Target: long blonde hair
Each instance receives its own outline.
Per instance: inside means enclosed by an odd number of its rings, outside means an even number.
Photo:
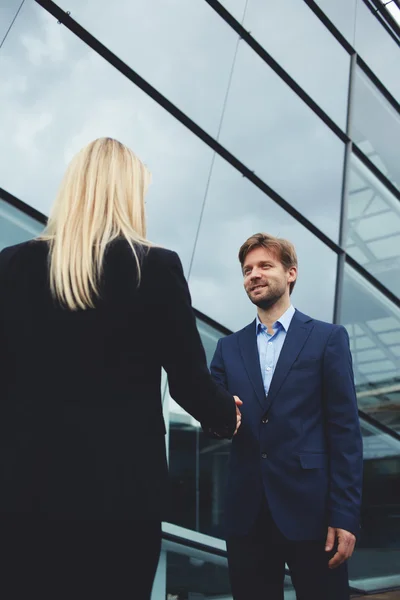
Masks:
[[[125,238],[130,245],[137,264],[138,274],[138,281],[140,281],[140,263],[135,244],[147,247],[152,245],[146,238],[146,225],[144,199],[150,180],[150,173],[146,167],[132,151],[121,143],[111,138],[99,138],[86,146],[73,158],[67,169],[51,212],[47,226],[41,238],[48,241],[50,246],[49,263],[51,293],[65,307],[71,310],[91,308],[95,306],[94,300],[99,296],[99,286],[105,252],[108,244],[113,240],[119,237]]]

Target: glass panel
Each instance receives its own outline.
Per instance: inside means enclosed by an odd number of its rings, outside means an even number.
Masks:
[[[354,80],[353,103],[351,115],[350,133],[353,140],[368,157],[389,180],[400,189],[400,164],[398,158],[400,147],[400,116],[359,67],[357,67]]]
[[[357,588],[366,591],[397,587],[400,583],[399,567],[400,511],[400,442],[392,438],[367,422],[361,421],[361,427],[363,438],[364,458],[363,499],[361,515],[362,526],[355,553],[349,563],[349,574],[352,585]]]
[[[357,0],[316,0],[317,3],[327,16],[342,34],[349,42],[350,44],[354,45],[355,23],[355,12]]]
[[[135,70],[196,122],[213,135],[217,134],[238,37],[234,30],[227,25],[207,3],[202,1],[192,2],[185,0],[146,0],[138,3],[116,0],[112,3],[107,0],[62,0],[58,3],[113,52]]]
[[[8,0],[0,3],[0,46],[16,14],[21,3],[21,0]]]
[[[293,295],[293,302],[296,307],[316,318],[331,321],[333,317],[337,258],[335,254],[294,219],[222,159],[216,157],[211,178],[190,280],[190,284],[194,305],[202,312],[232,330],[237,330],[255,318],[255,308],[248,299],[243,289],[241,270],[237,256],[241,244],[252,234],[263,231],[291,240],[296,246],[299,258],[299,276]],[[319,285],[322,276],[325,285]]]
[[[204,435],[197,422],[170,398],[169,463],[172,495],[170,505],[171,510],[168,521],[172,523],[217,537],[223,537],[222,520],[222,499],[224,492],[225,477],[230,447],[230,442],[226,440],[211,440]],[[198,327],[206,352],[208,365],[211,361],[219,338],[223,335],[202,321],[197,320]]]
[[[255,173],[334,240],[338,240],[339,219],[343,171],[344,145],[339,139],[316,115],[252,50],[246,43],[242,42],[239,48],[221,131],[220,141]]]
[[[162,546],[162,553],[166,555],[167,574],[166,581],[166,600],[232,600],[229,581],[227,559],[212,553],[188,547],[177,543],[164,540]],[[289,577],[285,578],[284,600],[295,600],[295,595]]]
[[[400,296],[400,203],[378,179],[366,168],[364,164],[353,155],[350,162],[348,194],[347,239],[346,249],[348,253],[381,282],[398,296]]]
[[[35,220],[4,201],[0,197],[0,251],[5,247],[23,242],[36,236],[43,230],[43,226]]]
[[[355,37],[355,48],[360,55],[394,97],[400,102],[400,80],[399,75],[400,49],[376,17],[369,9],[362,0],[358,0],[357,5],[356,30]]]
[[[258,41],[297,82],[344,131],[346,126],[350,59],[349,55],[306,4],[297,0],[284,0],[268,3],[263,0],[248,0],[244,25]]]
[[[8,83],[0,88],[0,180],[2,187],[46,214],[51,204],[68,161],[84,145],[99,136],[115,137],[133,148],[152,171],[153,181],[147,198],[148,234],[150,239],[179,252],[186,268],[190,259],[212,159],[212,151],[190,132],[65,28],[59,26],[54,18],[34,2],[26,3],[0,54],[0,80]]]
[[[341,320],[349,332],[354,365],[354,369],[359,405],[361,409],[394,430],[400,432],[400,359],[398,349],[400,345],[400,310],[351,268],[346,264],[344,283]]]

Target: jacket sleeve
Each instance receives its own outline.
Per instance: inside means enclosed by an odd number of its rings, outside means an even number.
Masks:
[[[227,390],[227,382],[224,361],[222,355],[222,350],[221,339],[219,339],[217,345],[210,367],[212,377],[217,384],[224,389]]]
[[[335,326],[330,335],[325,350],[324,356],[323,377],[327,432],[329,445],[330,465],[329,521],[331,527],[340,528],[358,535],[362,489],[363,457],[362,438],[360,429],[352,363],[348,334],[344,326]]]
[[[195,316],[192,308],[190,294],[179,257],[176,253],[170,252],[166,272],[168,280],[166,290],[166,319],[167,323],[163,338],[165,342],[162,361],[168,376],[170,394],[176,402],[197,420],[222,434],[221,437],[232,437],[236,427],[236,406],[232,395],[218,386],[213,380],[208,370],[204,349],[197,329]]]

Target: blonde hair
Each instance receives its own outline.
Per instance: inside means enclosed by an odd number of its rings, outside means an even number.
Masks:
[[[107,244],[121,236],[129,243],[136,261],[138,272],[138,282],[140,282],[140,263],[135,243],[149,248],[151,244],[146,238],[146,225],[144,199],[151,177],[147,168],[133,152],[121,143],[111,138],[100,138],[90,143],[73,158],[66,171],[50,215],[47,226],[41,238],[50,242],[49,265],[51,293],[63,306],[71,310],[93,308],[95,299],[99,296],[99,286]]]
[[[261,247],[275,254],[287,272],[292,267],[298,267],[298,261],[296,251],[294,245],[288,240],[270,235],[266,233],[255,233],[242,244],[238,256],[242,269],[248,253],[257,248]],[[290,295],[294,288],[296,281],[290,282]]]

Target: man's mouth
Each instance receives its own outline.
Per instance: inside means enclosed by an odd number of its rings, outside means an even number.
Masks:
[[[260,284],[251,288],[251,292],[257,291],[262,289],[266,286],[264,284]]]

